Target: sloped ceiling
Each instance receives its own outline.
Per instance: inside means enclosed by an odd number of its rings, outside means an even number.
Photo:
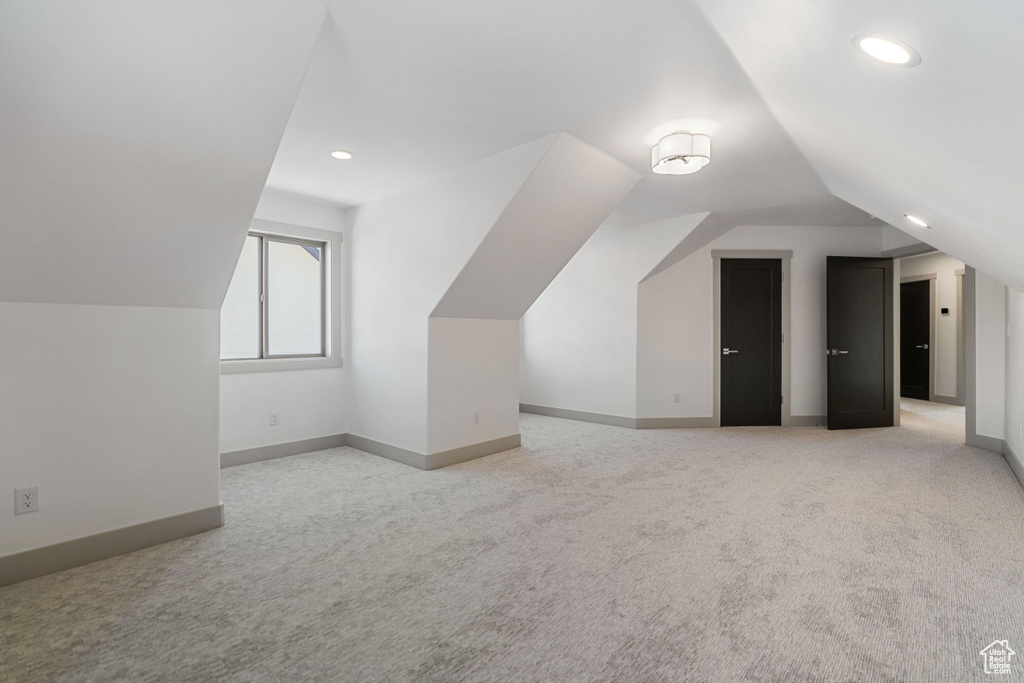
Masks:
[[[196,2],[109,0],[6,0],[0,4],[0,292],[1,301],[219,308],[297,93],[326,10],[317,0],[289,0]]]
[[[643,174],[642,180],[609,219],[613,225],[633,225],[696,212],[811,203],[829,198],[828,191],[770,112],[745,73],[698,7],[688,0],[498,0],[483,2],[476,0],[329,0],[332,21],[323,29],[268,182],[268,187],[351,205],[363,204],[508,149],[559,132],[567,132]],[[650,168],[650,148],[662,135],[686,127],[713,135],[713,161],[703,172],[685,177],[654,175]],[[356,158],[346,163],[329,159],[329,149],[352,150]]]
[[[607,155],[566,134],[560,134],[477,247],[430,315],[438,317],[519,320],[559,272],[635,185],[640,175]]]
[[[880,222],[855,207],[834,197],[826,200],[802,205],[722,211],[710,214],[697,224],[690,233],[651,270],[642,279],[647,280],[682,260],[738,226],[747,225],[763,227],[781,226],[836,227],[865,227],[878,226]]]
[[[833,194],[1021,290],[1024,285],[1024,231],[1020,228],[1024,207],[1024,64],[1024,4],[1002,0],[979,0],[970,4],[948,0],[883,1],[759,0],[697,0],[744,68],[775,115]],[[852,36],[864,32],[881,33],[905,41],[919,52],[923,61],[915,68],[891,67],[873,60],[852,46]],[[905,212],[926,219],[932,229],[915,228],[904,219]]]

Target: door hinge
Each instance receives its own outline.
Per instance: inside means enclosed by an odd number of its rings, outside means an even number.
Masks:
[[[784,333],[782,334],[781,335],[781,343],[785,344],[785,337]]]
[[[785,277],[785,273],[783,272],[782,271],[780,281],[784,281]]]
[[[784,404],[784,396],[780,396],[780,404]]]

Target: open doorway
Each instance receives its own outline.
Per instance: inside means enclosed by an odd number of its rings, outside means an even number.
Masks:
[[[901,424],[905,420],[922,425],[933,424],[938,428],[954,426],[964,430],[966,421],[965,404],[964,263],[946,254],[937,251],[900,259],[900,344],[900,392]]]

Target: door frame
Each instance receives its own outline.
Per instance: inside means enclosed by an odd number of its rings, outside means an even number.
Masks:
[[[721,259],[777,259],[781,261],[782,276],[781,291],[781,329],[783,337],[781,348],[781,373],[782,387],[781,426],[812,426],[817,423],[816,416],[809,416],[807,425],[793,421],[790,406],[791,384],[791,355],[790,272],[793,250],[711,250],[713,268],[713,427],[721,427]]]
[[[997,453],[1003,453],[1004,439],[978,434],[977,429],[977,334],[976,330],[977,316],[977,272],[972,266],[965,265],[965,272],[962,278],[963,315],[964,321],[964,340],[965,440],[966,445],[988,450]]]
[[[965,389],[965,347],[966,349],[964,318],[964,291],[965,269],[957,269],[954,273],[956,280],[956,299],[957,327],[956,331],[957,349],[957,375],[956,382],[957,392],[956,397],[957,405],[966,406]]]
[[[929,393],[929,401],[935,401],[936,394],[935,390],[936,352],[935,346],[936,336],[936,320],[935,313],[937,272],[901,277],[898,284],[925,281],[929,281],[929,313],[928,334],[929,366],[928,371]],[[897,375],[896,381],[898,385],[901,383]]]

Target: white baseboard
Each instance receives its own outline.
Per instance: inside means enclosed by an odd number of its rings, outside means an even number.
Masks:
[[[434,470],[512,449],[521,446],[521,435],[517,434],[432,454],[424,454],[353,434],[346,434],[346,445],[363,451],[423,470]]]
[[[80,566],[215,529],[223,526],[223,504],[212,507],[138,524],[0,557],[0,586],[7,585]]]
[[[660,418],[636,418],[635,423],[635,429],[674,429],[697,428],[715,428],[714,417],[662,417]]]
[[[632,429],[636,428],[637,422],[636,418],[603,414],[597,413],[529,404],[520,403],[520,412],[601,424]]]
[[[1024,487],[1024,464],[1004,439],[1003,444],[1002,454],[1021,485]]]
[[[346,445],[346,434],[339,434],[329,436],[313,438],[285,443],[221,453],[221,468],[229,467],[263,461],[342,446]]]

